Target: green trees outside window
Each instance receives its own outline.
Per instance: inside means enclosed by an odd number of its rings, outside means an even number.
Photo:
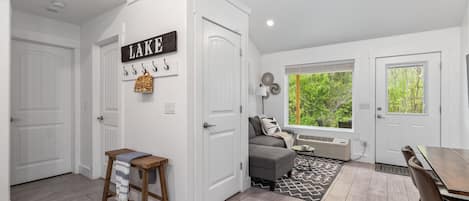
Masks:
[[[292,74],[288,75],[289,87],[288,91],[289,93],[289,125],[313,126],[339,128],[352,128],[352,72],[332,72],[330,73],[298,74]]]
[[[400,67],[390,68],[387,69],[387,80],[388,112],[393,113],[424,113],[424,71],[423,64],[419,66]]]

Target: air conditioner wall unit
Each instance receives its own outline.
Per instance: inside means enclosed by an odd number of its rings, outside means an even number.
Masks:
[[[349,161],[351,158],[351,143],[349,139],[344,139],[329,137],[322,137],[306,135],[297,135],[296,140],[296,145],[307,145],[311,146],[315,148],[315,153],[314,151],[315,156],[342,160],[345,161]]]

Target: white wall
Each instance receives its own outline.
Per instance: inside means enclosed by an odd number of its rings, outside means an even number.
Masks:
[[[461,79],[461,122],[461,140],[464,148],[469,148],[469,113],[468,90],[468,79],[467,75],[466,56],[469,52],[469,4],[468,4],[461,28],[461,75],[460,73]]]
[[[260,75],[261,69],[261,55],[258,49],[254,43],[249,39],[248,50],[248,67],[249,73],[248,90],[249,94],[248,99],[248,112],[249,116],[254,116],[261,113],[262,111],[261,98],[258,96],[256,96],[256,90],[259,86],[261,74]]]
[[[374,162],[375,154],[374,117],[374,62],[376,57],[441,51],[443,67],[442,74],[442,146],[460,147],[460,136],[459,113],[460,97],[459,93],[460,85],[460,27],[389,37],[331,45],[262,55],[262,62],[263,72],[269,71],[273,73],[277,82],[282,86],[282,94],[271,97],[265,101],[266,114],[276,116],[283,125],[285,116],[285,78],[284,69],[285,65],[312,63],[338,60],[355,59],[356,63],[354,71],[354,132],[333,132],[296,129],[299,133],[323,136],[332,136],[353,139],[352,149],[353,157],[358,156],[362,151],[362,147],[356,142],[360,140],[368,142],[368,147],[363,161]],[[358,109],[360,104],[369,105],[369,109]]]
[[[9,96],[10,92],[10,9],[10,0],[0,0],[0,26],[2,30],[0,33],[0,54],[0,68],[2,73],[0,75],[0,93],[5,95],[0,100],[0,165],[0,189],[0,200],[4,200],[6,201],[10,200],[10,177],[9,173],[10,155],[10,130],[9,132],[10,124],[10,100]]]
[[[25,38],[34,37],[36,41],[45,40],[50,40],[51,37],[56,41],[61,42],[67,44],[79,44],[80,38],[80,26],[43,17],[31,14],[16,10],[13,10],[12,15],[12,36],[19,36]]]
[[[187,0],[140,0],[128,6],[124,5],[86,23],[81,27],[82,67],[82,91],[83,135],[81,139],[82,143],[82,164],[91,167],[92,162],[91,147],[93,137],[91,127],[96,115],[91,113],[92,101],[92,68],[97,68],[92,63],[92,50],[97,42],[119,34],[121,45],[132,43],[164,33],[176,30],[178,35],[178,53],[163,55],[169,60],[178,61],[179,75],[176,77],[158,78],[154,80],[154,93],[150,95],[144,95],[133,92],[134,82],[120,82],[122,91],[123,123],[124,146],[170,159],[167,169],[167,178],[170,200],[179,201],[188,201],[188,152],[187,103],[187,66],[186,62],[187,44],[186,40],[187,36]],[[169,102],[176,104],[176,115],[164,115],[164,104]],[[159,185],[151,185],[151,191],[159,192]]]

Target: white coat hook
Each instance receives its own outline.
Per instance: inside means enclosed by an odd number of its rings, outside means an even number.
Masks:
[[[131,68],[132,66],[132,71],[134,75],[137,75],[137,71],[132,63]]]
[[[156,65],[154,60],[152,61],[153,71],[156,72],[158,71],[157,65]]]
[[[143,74],[147,73],[147,69],[145,68],[144,63],[141,63],[142,71]]]
[[[123,72],[124,76],[128,76],[129,74],[129,73],[125,67],[125,65],[123,65]]]
[[[165,57],[163,61],[164,61],[164,68],[165,70],[169,70],[170,66],[167,64],[166,59]]]

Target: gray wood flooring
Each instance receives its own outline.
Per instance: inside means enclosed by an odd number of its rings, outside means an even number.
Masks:
[[[409,177],[376,172],[374,170],[374,166],[370,164],[352,162],[346,163],[335,181],[325,196],[323,201],[418,201],[418,194]],[[103,180],[90,180],[82,176],[70,174],[45,180],[12,187],[11,192],[11,201],[100,201],[103,183]],[[235,196],[227,201],[301,201],[298,199],[289,197],[256,188],[252,188]]]

